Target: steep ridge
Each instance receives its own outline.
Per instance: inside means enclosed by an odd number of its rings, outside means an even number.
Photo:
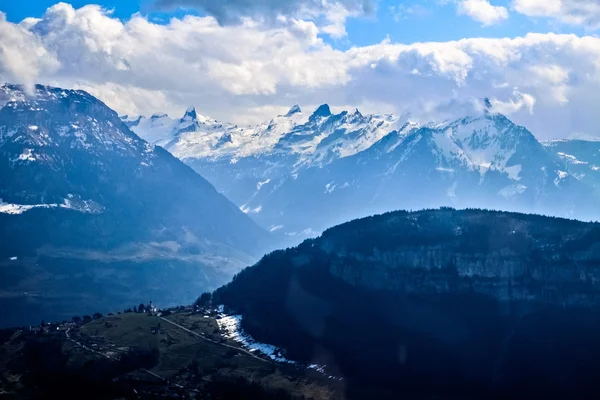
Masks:
[[[394,398],[408,394],[505,398],[519,398],[532,395],[581,396],[598,390],[597,374],[592,371],[600,347],[598,342],[600,306],[600,225],[563,219],[503,212],[443,209],[412,212],[393,212],[354,221],[326,230],[320,238],[307,240],[298,247],[268,254],[258,263],[237,275],[232,282],[213,293],[213,304],[224,304],[226,311],[242,315],[242,327],[257,340],[283,347],[286,355],[309,363],[326,364],[325,373],[344,378],[349,398]]]
[[[208,182],[162,148],[145,142],[128,129],[115,112],[89,93],[37,85],[30,94],[21,86],[5,85],[0,88],[0,243],[0,260],[6,277],[2,299],[26,299],[30,290],[42,297],[63,296],[68,293],[63,280],[56,287],[40,284],[38,278],[45,277],[56,283],[58,276],[69,279],[59,268],[74,263],[62,260],[78,260],[86,272],[96,276],[111,275],[117,267],[122,273],[131,274],[132,282],[107,279],[106,286],[100,285],[99,290],[131,285],[142,291],[146,274],[164,275],[165,271],[154,267],[134,272],[140,266],[161,263],[168,269],[184,263],[185,279],[193,281],[193,290],[214,286],[224,282],[243,266],[255,260],[270,244],[268,234],[230,202]],[[177,297],[158,281],[152,284],[172,301]],[[178,271],[168,283],[173,285],[179,276]]]

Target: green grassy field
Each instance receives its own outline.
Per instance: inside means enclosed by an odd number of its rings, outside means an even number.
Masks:
[[[304,371],[295,367],[277,364],[267,360],[258,360],[242,352],[204,340],[155,316],[135,313],[127,313],[105,317],[85,324],[80,331],[82,337],[101,338],[118,347],[136,347],[146,349],[158,348],[159,352],[159,362],[149,371],[167,380],[186,379],[185,369],[193,362],[198,366],[198,375],[205,379],[210,379],[214,376],[242,377],[274,389],[283,389],[291,393],[302,395],[306,398],[319,399],[331,398],[332,390],[326,386],[325,381],[314,377],[307,377]],[[174,313],[168,319],[208,338],[217,341],[221,340],[218,325],[213,317],[208,318],[198,314]],[[236,344],[231,341],[222,341],[228,345]]]

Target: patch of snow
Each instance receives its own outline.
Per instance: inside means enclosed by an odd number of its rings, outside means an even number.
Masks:
[[[0,201],[0,213],[11,214],[21,214],[31,209],[36,208],[52,208],[59,206],[56,204],[44,204],[26,205],[16,204],[4,203]]]
[[[145,143],[145,153],[150,153],[154,151],[155,149],[155,144]]]
[[[252,214],[253,213],[257,214],[261,212],[262,208],[262,207],[260,204],[259,206],[252,210]]]
[[[323,374],[324,372],[325,374],[325,366],[320,365],[316,364],[309,364],[307,368],[315,370]]]
[[[300,233],[307,236],[311,236],[311,235],[315,236],[319,234],[320,233],[315,231],[311,228],[308,228],[304,230]]]
[[[260,182],[258,182],[257,187],[258,190],[260,190],[262,186],[269,183],[270,181],[270,179],[267,179],[267,180]]]
[[[76,198],[71,194],[66,198],[64,199],[62,204],[58,205],[61,208],[71,209],[77,211],[84,213],[93,214],[99,214],[104,211],[104,207],[92,200],[82,200],[78,197]]]
[[[527,186],[520,184],[516,184],[514,185],[510,185],[503,188],[498,192],[499,195],[505,198],[509,198],[522,193],[527,189]]]
[[[92,200],[75,200],[68,198],[61,204],[29,204],[29,205],[5,203],[0,198],[0,213],[11,214],[21,214],[34,208],[66,208],[85,213],[96,214],[100,213],[105,209],[101,206]]]
[[[515,180],[517,181],[521,179],[519,175],[521,171],[521,167],[522,168],[520,164],[512,166],[508,167],[505,167],[504,170],[508,175],[511,180]]]
[[[243,331],[241,327],[242,315],[230,315],[224,314],[224,306],[220,304],[217,308],[217,316],[216,321],[223,334],[223,336],[240,344],[246,349],[251,352],[261,353],[274,361],[289,364],[303,366],[297,362],[289,359],[284,356],[284,351],[276,346],[256,341],[252,336]],[[312,369],[324,375],[326,371],[326,366],[314,363],[307,365],[303,365],[308,369]],[[335,380],[342,380],[343,378],[336,377],[330,374],[327,378]]]
[[[569,176],[569,173],[564,171],[559,171],[561,170],[557,171],[556,172],[558,176],[554,179],[554,183],[556,186],[560,185],[560,182],[568,176]]]
[[[36,131],[39,129],[38,126],[34,125],[29,125],[28,128],[29,130]]]
[[[284,357],[282,350],[281,350],[275,346],[259,342],[243,331],[241,327],[242,315],[224,315],[221,310],[216,320],[219,327],[223,332],[223,336],[238,343],[251,352],[258,352],[263,354],[275,361],[284,363],[295,364],[297,363]]]
[[[36,158],[33,153],[33,150],[28,148],[25,148],[22,153],[18,156],[17,160],[24,161],[36,161]]]
[[[593,171],[598,171],[600,170],[600,166],[593,165],[591,168]]]
[[[14,256],[9,258],[10,261],[14,261],[18,260],[18,257]]]
[[[281,225],[276,225],[269,228],[270,233],[271,232],[273,232],[281,229],[285,226]]]
[[[445,172],[454,173],[455,171],[455,169],[449,168],[438,167],[437,166],[436,171]]]
[[[575,156],[561,152],[559,152],[557,153],[560,158],[572,164],[588,164],[588,163],[584,161],[578,160]]]

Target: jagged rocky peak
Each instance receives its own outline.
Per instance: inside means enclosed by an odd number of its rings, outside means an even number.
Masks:
[[[233,143],[232,137],[230,132],[226,132],[220,137],[215,146],[217,148],[221,147],[226,144],[229,143]]]
[[[189,106],[191,107],[188,107],[182,119],[183,120],[196,120],[198,116],[196,110],[194,106]]]
[[[484,106],[487,111],[491,110],[493,106],[489,98],[487,97],[485,98],[484,99]]]
[[[321,104],[315,111],[311,116],[310,119],[313,120],[317,118],[324,117],[328,117],[332,115],[330,108],[328,104]]]
[[[164,118],[168,117],[168,114],[160,112],[157,112],[151,115],[151,119],[155,120],[160,118]]]
[[[290,117],[295,114],[299,113],[303,112],[302,111],[298,104],[296,104],[290,108],[288,112],[283,116],[288,117]]]

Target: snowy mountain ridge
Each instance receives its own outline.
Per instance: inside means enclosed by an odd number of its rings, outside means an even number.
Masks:
[[[326,103],[308,115],[296,105],[287,113],[257,126],[245,128],[197,117],[182,130],[182,120],[170,120],[176,127],[156,143],[164,143],[164,147],[208,179],[219,190],[266,229],[279,231],[291,236],[310,236],[329,226],[366,215],[398,209],[446,206],[492,208],[590,219],[598,214],[580,199],[594,194],[582,174],[567,168],[564,157],[548,151],[528,130],[489,108],[480,114],[449,121],[417,122],[408,115],[376,114],[363,115],[358,110],[333,114]],[[131,128],[142,137],[155,138],[161,136],[139,124]]]
[[[284,156],[293,156],[293,173],[301,168],[326,165],[337,159],[348,157],[369,149],[383,139],[389,136],[389,144],[385,151],[390,153],[402,141],[420,129],[425,128],[445,133],[435,137],[440,171],[448,170],[446,165],[457,161],[471,170],[478,170],[482,176],[490,169],[506,173],[515,181],[519,180],[520,165],[507,165],[514,152],[515,138],[510,138],[509,131],[515,127],[507,118],[499,114],[462,118],[454,121],[421,123],[411,120],[408,115],[398,116],[391,114],[361,114],[358,109],[351,113],[345,111],[333,115],[326,103],[310,115],[304,114],[298,105],[294,105],[289,112],[257,126],[244,128],[233,124],[220,122],[197,114],[194,108],[190,107],[182,119],[173,119],[163,113],[155,114],[150,117],[122,118],[136,133],[150,142],[164,147],[181,160],[193,159],[214,161],[226,159],[235,164],[240,158],[280,154]]]
[[[226,158],[234,163],[241,158],[269,154],[295,154],[299,165],[321,165],[335,158],[345,157],[364,150],[393,130],[399,129],[407,120],[390,114],[371,115],[363,116],[357,109],[353,113],[343,112],[336,115],[332,114],[328,105],[324,104],[313,113],[309,115],[303,112],[298,105],[294,105],[288,112],[256,126],[242,127],[230,123],[222,122],[197,114],[194,107],[189,107],[182,119],[172,119],[165,113],[155,114],[150,117],[122,117],[123,121],[135,132],[149,142],[162,146],[182,160],[191,158],[216,160]]]

